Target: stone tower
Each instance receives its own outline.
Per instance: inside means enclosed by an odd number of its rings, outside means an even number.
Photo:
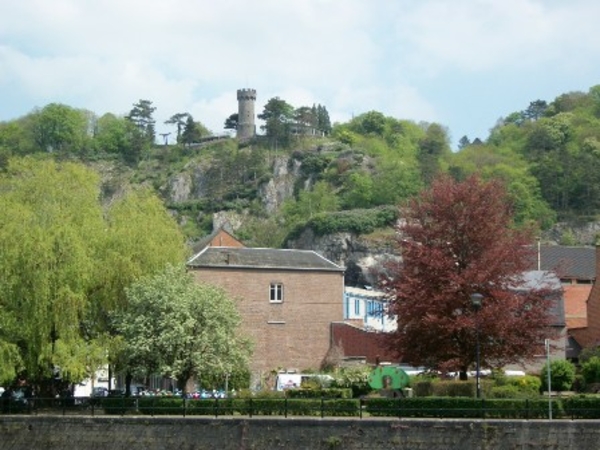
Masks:
[[[237,89],[238,112],[237,138],[241,140],[251,138],[255,136],[256,129],[255,120],[255,113],[256,89]]]

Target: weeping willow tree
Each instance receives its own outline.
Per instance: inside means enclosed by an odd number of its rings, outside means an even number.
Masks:
[[[125,306],[124,288],[140,277],[162,269],[168,263],[181,263],[185,257],[184,240],[176,224],[156,197],[144,190],[130,191],[107,206],[101,204],[99,175],[80,164],[26,158],[12,160],[0,177],[0,327],[0,381],[5,383],[19,376],[36,385],[49,378],[60,368],[61,377],[76,381],[90,375],[107,360],[113,334],[106,319],[111,311]]]
[[[82,166],[70,163],[58,164],[50,160],[40,161],[28,158],[12,161],[0,178],[0,249],[0,311],[2,327],[0,337],[5,348],[18,349],[18,353],[10,350],[7,365],[23,369],[28,378],[39,379],[50,376],[58,366],[66,371],[81,372],[78,362],[73,362],[63,349],[83,345],[79,325],[87,307],[87,292],[94,280],[97,269],[97,250],[104,227],[102,209],[99,203],[99,180],[96,174]]]
[[[106,238],[100,251],[102,264],[98,279],[98,285],[92,297],[91,312],[91,324],[95,330],[106,333],[114,339],[110,346],[109,356],[111,364],[117,370],[127,374],[127,390],[132,373],[123,354],[124,344],[110,319],[129,306],[125,289],[144,276],[162,272],[167,264],[183,264],[187,255],[183,236],[179,228],[162,203],[156,196],[147,190],[138,188],[130,190],[112,203],[106,211]]]

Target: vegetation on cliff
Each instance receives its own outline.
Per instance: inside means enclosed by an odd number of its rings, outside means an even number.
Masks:
[[[514,206],[515,224],[520,225],[534,223],[543,230],[559,220],[595,220],[600,206],[600,85],[586,92],[565,93],[550,102],[535,100],[523,110],[507,114],[494,125],[486,141],[461,138],[459,151],[451,152],[448,131],[441,125],[393,118],[376,111],[363,113],[344,123],[329,125],[327,112],[324,106],[294,108],[279,97],[268,101],[259,117],[265,117],[267,134],[242,144],[230,138],[208,140],[210,132],[187,113],[175,113],[167,123],[175,127],[178,143],[169,145],[156,145],[152,103],[144,99],[135,103],[129,114],[121,117],[110,113],[98,117],[92,112],[58,104],[50,104],[12,121],[0,123],[0,165],[5,166],[9,158],[35,154],[48,154],[57,159],[79,160],[98,168],[103,178],[102,192],[106,201],[127,184],[141,184],[152,187],[175,215],[190,242],[212,230],[212,213],[226,211],[240,213],[241,226],[235,230],[251,245],[283,247],[287,235],[305,224],[315,227],[317,215],[403,204],[431,183],[435,176],[446,173],[460,181],[477,172],[485,179],[498,178],[505,183]],[[284,114],[295,120],[314,115],[325,136],[311,137],[295,132]],[[282,158],[287,161],[287,173],[278,173],[273,169]],[[276,199],[270,206],[266,198],[265,188],[271,185]],[[347,214],[328,216],[337,217],[347,221]],[[343,229],[342,222],[329,229]],[[193,136],[193,142],[184,136]]]

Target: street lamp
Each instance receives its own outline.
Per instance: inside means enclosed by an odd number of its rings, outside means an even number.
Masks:
[[[472,306],[476,311],[476,397],[480,398],[481,394],[480,379],[480,352],[479,329],[479,311],[482,307],[483,295],[477,293],[473,293],[470,297],[471,302]]]

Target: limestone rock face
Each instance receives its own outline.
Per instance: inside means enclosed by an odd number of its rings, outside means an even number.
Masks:
[[[241,227],[244,221],[244,215],[237,213],[233,211],[221,211],[213,214],[213,229],[215,230],[221,228],[230,233],[233,234]]]
[[[268,213],[271,214],[279,210],[285,200],[292,197],[294,192],[294,186],[300,175],[300,162],[296,160],[285,157],[278,157],[274,160],[273,167],[273,177],[259,189],[259,196]]]
[[[183,172],[170,179],[169,184],[169,191],[167,196],[171,202],[183,202],[189,200],[190,196],[191,196],[193,183],[192,182],[192,178],[187,172]]]
[[[312,230],[306,229],[295,241],[288,241],[287,248],[311,250],[315,251],[333,262],[346,268],[345,279],[346,285],[353,286],[377,286],[379,274],[384,270],[385,263],[401,261],[395,253],[392,244],[386,240],[376,240],[358,236],[352,233],[338,233],[322,236],[316,236]]]

